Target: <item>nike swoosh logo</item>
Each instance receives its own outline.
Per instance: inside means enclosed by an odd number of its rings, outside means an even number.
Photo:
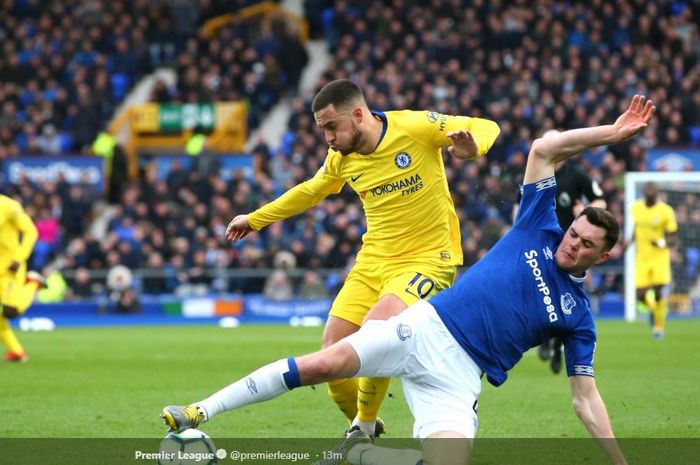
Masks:
[[[356,182],[364,173],[364,172],[358,175],[353,177],[354,176],[351,176],[351,180],[352,182]]]

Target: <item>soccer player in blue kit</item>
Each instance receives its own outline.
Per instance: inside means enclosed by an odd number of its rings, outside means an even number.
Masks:
[[[565,233],[560,229],[555,212],[556,185],[553,174],[556,163],[596,146],[620,143],[645,129],[656,108],[643,96],[635,95],[628,108],[613,124],[572,130],[537,139],[531,146],[526,168],[520,208],[512,229],[450,288],[425,301],[418,302],[386,320],[369,320],[359,331],[318,352],[272,362],[207,398],[186,407],[168,406],[161,413],[170,429],[179,431],[196,426],[222,412],[274,398],[296,387],[321,383],[338,377],[365,376],[401,377],[406,398],[415,419],[414,436],[422,440],[422,451],[388,449],[373,445],[370,438],[359,429],[349,434],[340,448],[345,459],[321,461],[332,465],[346,461],[353,465],[394,464],[467,465],[477,427],[476,403],[481,389],[482,374],[496,387],[506,381],[507,373],[529,349],[556,335],[563,340],[575,411],[591,436],[597,439],[614,464],[627,463],[616,441],[605,406],[595,384],[593,363],[596,335],[588,298],[582,284],[587,269],[606,260],[619,235],[619,225],[611,212],[590,206],[581,213]]]

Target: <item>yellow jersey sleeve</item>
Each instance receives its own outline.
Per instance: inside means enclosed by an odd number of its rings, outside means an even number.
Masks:
[[[0,247],[7,260],[22,262],[26,262],[31,254],[38,237],[38,231],[33,221],[18,202],[6,196],[2,196],[2,200],[0,203],[0,225],[2,225],[0,235]]]
[[[345,182],[338,176],[338,166],[341,161],[338,154],[329,153],[323,165],[314,177],[294,187],[273,201],[249,214],[248,221],[252,228],[257,231],[274,222],[288,218],[304,211],[318,204],[328,195],[340,192]]]
[[[498,125],[493,121],[481,118],[462,116],[451,116],[429,111],[401,112],[410,119],[405,123],[410,126],[411,131],[425,143],[437,148],[451,145],[452,141],[446,134],[453,131],[466,130],[471,133],[478,147],[477,158],[483,157],[494,143],[500,132]]]

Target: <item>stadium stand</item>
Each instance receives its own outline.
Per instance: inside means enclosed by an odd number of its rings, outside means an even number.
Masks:
[[[432,1],[428,4],[398,0],[393,2],[305,2],[312,32],[325,38],[335,59],[317,85],[346,76],[361,84],[373,109],[430,109],[444,113],[481,115],[500,122],[502,136],[486,158],[473,163],[447,159],[447,174],[462,227],[465,267],[475,263],[507,229],[529,142],[545,129],[583,126],[611,120],[634,93],[644,93],[659,103],[656,120],[641,137],[627,144],[582,155],[581,164],[601,185],[610,208],[622,220],[624,171],[646,170],[646,151],[657,146],[700,146],[700,6],[695,2],[605,1],[537,2]],[[251,107],[250,122],[255,126],[272,106],[298,82],[303,57],[292,31],[277,22],[225,26],[214,39],[200,33],[203,21],[246,2],[160,2],[161,8],[144,1],[53,3],[45,10],[28,1],[5,2],[0,26],[4,49],[0,70],[0,159],[22,153],[43,154],[77,152],[89,145],[134,82],[157,66],[174,66],[180,79],[174,89],[159,83],[151,97],[156,102],[195,102],[248,98]],[[292,116],[280,147],[271,147],[262,142],[251,151],[258,169],[252,178],[239,173],[230,181],[175,167],[163,182],[148,170],[126,188],[111,217],[104,239],[89,231],[93,194],[86,185],[69,186],[66,182],[4,186],[42,221],[42,248],[33,257],[38,266],[59,255],[66,270],[87,269],[97,278],[100,271],[121,264],[138,271],[144,293],[176,292],[177,288],[201,286],[212,292],[262,292],[265,278],[227,277],[226,271],[275,268],[274,258],[281,250],[294,253],[297,268],[345,268],[358,248],[365,226],[360,202],[348,188],[314,209],[231,245],[223,239],[223,229],[234,214],[248,212],[315,173],[325,157],[327,147],[310,114],[310,94],[292,98]],[[600,291],[620,291],[620,276],[604,270],[591,278],[590,288]],[[82,293],[89,287],[83,272],[70,274],[68,283]],[[686,266],[698,266],[691,252]],[[688,212],[698,211],[698,205],[686,205]],[[619,265],[621,250],[614,250]]]

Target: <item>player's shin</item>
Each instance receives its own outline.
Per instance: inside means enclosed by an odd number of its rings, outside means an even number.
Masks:
[[[334,380],[328,382],[328,392],[329,396],[336,404],[340,410],[351,423],[358,413],[357,407],[358,401],[358,378],[342,378]]]
[[[23,354],[24,350],[22,346],[15,335],[8,322],[6,318],[0,316],[0,339],[6,347],[9,352],[17,354]]]
[[[653,328],[655,335],[662,335],[665,329],[665,325],[667,310],[668,302],[666,297],[661,297],[657,299],[656,304],[652,309],[654,316],[654,323]]]
[[[204,415],[204,421],[208,421],[217,414],[242,407],[251,404],[270,400],[301,385],[299,373],[294,358],[280,360],[265,366],[215,393],[206,399],[195,403]]]
[[[655,327],[656,323],[655,324],[656,315],[657,301],[655,293],[651,288],[644,293],[643,299],[643,303],[649,311],[650,320],[650,324]]]
[[[359,384],[357,398],[357,408],[358,412],[356,420],[352,423],[359,425],[364,432],[373,437],[375,431],[375,422],[377,418],[380,407],[387,393],[391,378],[371,378],[363,377],[359,379]]]

